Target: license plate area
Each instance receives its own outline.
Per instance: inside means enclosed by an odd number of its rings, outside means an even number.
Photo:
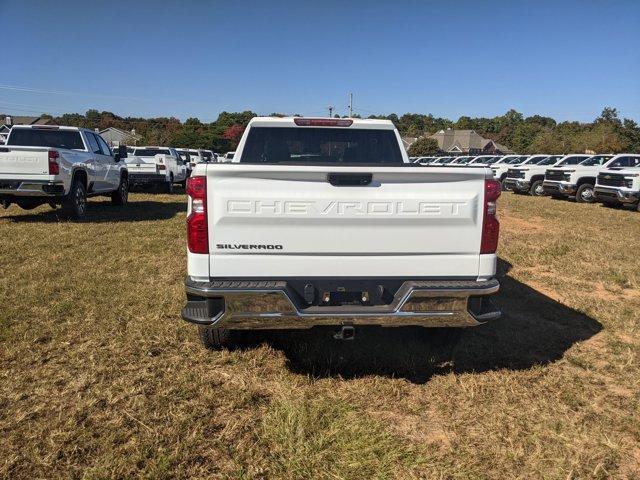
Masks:
[[[403,282],[396,280],[374,279],[370,280],[362,279],[355,280],[343,279],[330,279],[316,278],[303,281],[287,281],[287,288],[291,297],[300,309],[312,307],[367,306],[381,306],[391,304],[397,291]]]
[[[339,306],[352,305],[365,306],[373,304],[379,304],[380,298],[371,298],[371,293],[368,291],[353,291],[339,290],[332,292],[323,292],[320,304],[324,306]]]

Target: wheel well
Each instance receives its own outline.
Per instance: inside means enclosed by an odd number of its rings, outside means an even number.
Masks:
[[[128,172],[126,170],[121,172],[121,178],[124,179],[128,179]]]
[[[507,175],[506,171],[505,173],[501,174],[500,179],[501,181],[505,179]]]
[[[88,180],[86,172],[83,170],[77,170],[73,172],[72,183],[76,178],[81,180],[83,182],[83,186],[84,186],[86,190],[88,185]]]
[[[586,183],[593,185],[595,185],[596,181],[596,178],[594,177],[584,177],[579,179],[577,185],[580,186]]]
[[[531,183],[536,182],[534,181],[544,180],[544,175],[535,175],[531,177]]]

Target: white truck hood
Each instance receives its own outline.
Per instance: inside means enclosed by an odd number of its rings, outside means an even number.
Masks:
[[[541,165],[534,164],[530,165],[524,165],[520,167],[516,167],[512,170],[524,171],[524,179],[527,180],[531,179],[532,176],[537,175],[545,174],[547,170],[554,167],[547,165]]]
[[[599,173],[605,174],[607,173],[619,175],[631,176],[633,177],[640,176],[640,168],[636,167],[636,168],[615,169],[607,168],[609,169],[604,169]]]
[[[579,173],[596,173],[602,170],[602,166],[598,165],[592,166],[568,165],[569,166],[552,167],[547,169],[549,170],[558,171],[562,171],[567,172],[567,171]]]

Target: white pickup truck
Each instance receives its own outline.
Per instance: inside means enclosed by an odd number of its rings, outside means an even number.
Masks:
[[[615,156],[610,162],[609,166],[598,174],[594,191],[596,200],[608,206],[614,206],[629,205],[633,206],[640,211],[640,155],[626,154],[621,154]]]
[[[591,155],[574,154],[576,155],[551,155],[538,161],[529,158],[524,164],[513,167],[508,170],[504,185],[508,188],[512,189],[515,193],[527,193],[533,196],[545,196],[543,184],[546,170],[552,166],[556,167],[563,166],[576,165]]]
[[[580,203],[591,203],[595,202],[594,189],[598,173],[610,165],[613,155],[595,155],[586,158],[581,162],[574,166],[561,165],[546,170],[543,185],[545,193],[555,198],[564,198],[575,197],[576,201]]]
[[[224,162],[229,162],[233,161],[234,157],[236,153],[235,151],[230,151],[226,153],[225,153],[221,160]]]
[[[410,164],[397,130],[390,121],[382,120],[255,117],[243,135],[232,163],[198,163],[188,184],[186,305],[181,312],[184,319],[199,325],[200,336],[206,346],[215,349],[232,344],[237,330],[307,328],[319,325],[336,326],[335,338],[353,339],[355,325],[454,327],[476,326],[501,315],[487,296],[500,288],[495,276],[499,227],[495,205],[501,189],[488,168],[423,167]]]
[[[529,157],[527,156],[511,155],[507,155],[494,162],[490,167],[493,172],[494,178],[502,183],[504,182],[508,169],[521,164]],[[503,185],[503,191],[505,188],[504,183]]]
[[[129,147],[130,151],[126,162],[129,170],[130,182],[133,187],[137,186],[146,187],[154,186],[159,187],[166,193],[173,193],[173,187],[174,183],[179,183],[184,186],[188,175],[188,171],[186,163],[175,149],[169,147],[149,146],[141,146],[139,147]]]
[[[115,155],[100,135],[88,129],[50,125],[44,126],[15,126],[11,129],[6,144],[0,147],[0,202],[6,209],[13,203],[24,209],[29,210],[48,203],[52,208],[62,206],[63,215],[73,218],[80,218],[86,213],[87,197],[99,195],[110,195],[114,205],[125,205],[128,199],[128,171],[122,158],[127,156],[124,146]]]

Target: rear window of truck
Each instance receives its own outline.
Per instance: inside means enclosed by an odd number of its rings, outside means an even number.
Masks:
[[[287,163],[320,164],[324,163],[403,164],[403,159],[394,130],[343,129],[339,128],[256,127],[252,127],[249,132],[241,158],[239,163],[253,163],[272,164]]]
[[[167,149],[136,149],[133,154],[134,155],[136,156],[151,157],[159,154],[170,155],[170,151]]]
[[[47,147],[66,149],[84,150],[84,146],[79,131],[61,130],[43,130],[27,128],[12,129],[8,139],[7,145],[22,146]]]

